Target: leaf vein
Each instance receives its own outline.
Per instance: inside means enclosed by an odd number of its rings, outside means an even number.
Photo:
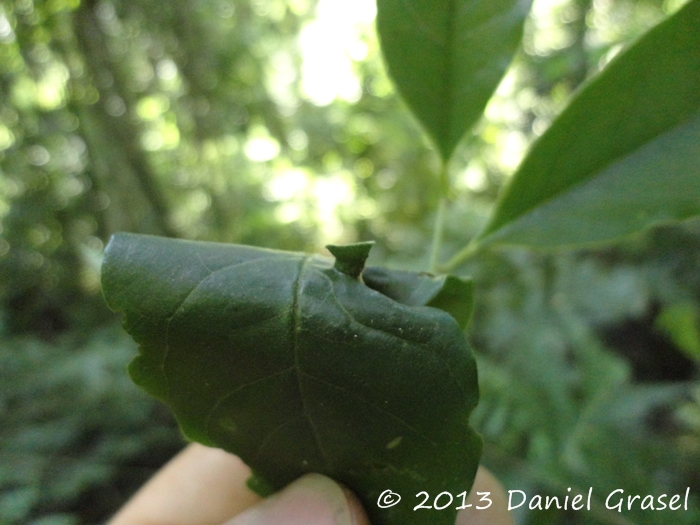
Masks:
[[[413,6],[413,3],[408,0],[399,0],[404,6],[406,11],[412,19],[417,29],[418,29],[437,45],[441,47],[445,46],[445,41],[439,32],[434,32],[432,28],[424,22]]]
[[[294,367],[290,367],[267,375],[239,385],[235,388],[219,397],[209,412],[205,421],[205,427],[207,435],[209,435],[209,430],[211,427],[211,422],[214,412],[216,412],[222,403],[235,394],[248,387],[268,380],[294,370]]]
[[[166,366],[170,353],[170,326],[173,320],[182,310],[184,306],[191,296],[209,279],[214,275],[225,270],[258,262],[267,258],[263,257],[242,262],[229,264],[222,267],[209,273],[200,279],[198,283],[189,291],[179,303],[173,314],[166,318],[166,325],[164,341],[165,348],[161,365],[161,370],[166,386],[166,391],[169,398],[170,395],[170,386],[168,377],[166,373]],[[201,259],[198,254],[200,261],[204,267],[208,269]],[[246,328],[260,323],[256,323],[242,328]]]
[[[345,313],[349,320],[371,331],[375,331],[403,342],[404,343],[410,343],[429,348],[429,343],[405,339],[399,336],[381,328],[368,325],[356,319],[351,312],[346,309],[337,296],[333,282],[327,274],[321,273],[329,281],[330,294],[335,300],[340,309]],[[429,353],[443,364],[447,370],[449,374],[454,380],[462,394],[465,400],[469,398],[465,389],[461,382],[448,363],[443,357],[434,352]],[[337,342],[329,341],[335,344]],[[405,344],[401,348],[405,348]]]
[[[300,372],[309,378],[341,391],[353,397],[363,403],[370,406],[380,412],[393,419],[420,437],[424,439],[434,446],[438,446],[438,444],[430,438],[415,428],[400,417],[394,414],[386,409],[379,406],[374,403],[363,398],[356,393],[344,387],[335,384],[306,372]]]
[[[254,458],[258,459],[263,449],[272,438],[276,434],[284,427],[290,423],[305,418],[305,414],[301,414],[290,418],[284,421],[272,430],[270,432],[261,442],[258,448],[255,453]],[[325,462],[325,456],[324,459]]]
[[[299,271],[293,287],[293,299],[291,321],[290,325],[291,333],[291,339],[293,343],[294,363],[294,367],[296,371],[297,383],[303,411],[305,417],[308,422],[320,454],[328,469],[330,464],[329,458],[322,446],[319,437],[318,432],[309,414],[307,407],[307,403],[304,395],[301,377],[302,372],[300,368],[299,357],[299,334],[301,327],[301,316],[299,299],[301,283],[307,263],[310,261],[310,257],[306,257],[300,262]]]

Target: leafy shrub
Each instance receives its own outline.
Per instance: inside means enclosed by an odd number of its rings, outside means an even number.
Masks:
[[[183,444],[170,418],[125,377],[125,366],[135,350],[134,344],[116,327],[93,330],[87,337],[72,332],[49,344],[32,337],[6,338],[0,346],[0,382],[3,386],[0,398],[0,523],[30,523],[53,524],[93,523],[101,521],[112,511],[170,455]]]

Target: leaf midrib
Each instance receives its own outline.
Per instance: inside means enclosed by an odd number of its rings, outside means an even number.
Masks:
[[[696,117],[698,107],[681,117],[676,118],[663,127],[655,128],[654,131],[630,148],[624,150],[591,168],[589,172],[573,184],[568,185],[551,194],[544,200],[539,200],[514,213],[501,213],[501,204],[508,201],[516,187],[511,184],[497,205],[497,212],[477,239],[481,244],[505,228],[518,221],[543,205],[551,202],[582,184],[590,181],[607,169],[645,147],[660,137],[688,123]],[[566,120],[567,125],[574,125],[579,118],[586,117],[577,105],[581,98],[592,97],[591,92],[597,95],[612,82],[609,77],[616,79],[619,75],[615,64],[623,61],[626,67],[632,67],[633,62],[630,57],[636,58],[659,40],[659,35],[664,35],[670,25],[677,24],[676,31],[684,31],[688,28],[674,21],[676,14],[661,22],[637,39],[635,43],[622,52],[596,77],[591,79],[586,83],[553,124]],[[643,75],[644,79],[639,81],[639,86],[648,84],[645,78],[664,71],[665,66],[654,63],[653,68],[633,68],[633,72],[638,75]],[[621,113],[626,114],[638,106],[640,101],[646,105],[644,91],[638,89],[633,92],[634,102],[625,104]],[[546,172],[547,178],[557,168],[560,156],[564,154],[565,149],[560,149],[555,160],[549,163]],[[528,159],[527,157],[513,176],[514,181],[520,174]],[[615,129],[620,129],[623,121],[621,115],[616,121]],[[531,148],[530,155],[536,151],[537,143]],[[666,93],[667,96],[675,96],[675,93]],[[614,134],[613,130],[608,130],[608,134]],[[562,132],[569,131],[565,127]],[[691,2],[685,7],[691,7]],[[542,138],[548,137],[546,133]]]
[[[293,353],[294,355],[294,369],[303,415],[307,421],[312,432],[318,450],[324,462],[326,470],[330,469],[330,463],[329,458],[322,445],[317,430],[309,412],[303,386],[302,375],[299,359],[299,334],[301,327],[301,314],[299,300],[301,284],[307,265],[310,261],[312,257],[306,256],[300,261],[298,274],[293,286],[292,295],[292,314],[290,317],[290,327]]]
[[[429,342],[424,342],[413,339],[403,338],[389,331],[377,326],[372,326],[359,321],[343,304],[338,297],[332,282],[326,274],[321,274],[330,281],[330,287],[332,295],[338,306],[344,313],[351,322],[357,324],[366,330],[378,332],[388,337],[401,341],[404,345],[407,343],[419,345],[428,348]],[[444,365],[450,375],[455,381],[463,395],[465,400],[469,399],[464,386],[452,369],[447,360],[438,354],[431,352],[431,355]],[[381,293],[374,290],[377,294]],[[398,416],[393,416],[399,419]]]
[[[441,120],[443,123],[442,136],[442,141],[447,145],[451,140],[453,121],[452,115],[454,75],[452,67],[454,61],[455,49],[455,28],[456,0],[451,0],[449,4],[448,15],[447,34],[443,64],[443,91],[442,95],[443,101],[442,116]],[[450,151],[445,151],[446,156],[450,155]]]
[[[661,132],[642,143],[599,165],[587,175],[574,183],[562,188],[558,191],[553,193],[546,198],[522,210],[516,215],[506,222],[502,222],[492,229],[488,228],[485,233],[479,240],[479,244],[487,244],[493,240],[499,239],[499,233],[508,231],[511,227],[538,210],[543,208],[563,197],[574,192],[579,188],[592,183],[598,178],[616,165],[634,156],[651,144],[674,131],[689,125],[695,120],[692,118],[688,118],[673,126],[667,127]],[[696,113],[696,118],[700,113]]]

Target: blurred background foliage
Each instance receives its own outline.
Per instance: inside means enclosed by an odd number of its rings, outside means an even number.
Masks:
[[[130,231],[322,253],[324,244],[376,239],[372,262],[400,268],[424,269],[439,192],[436,157],[385,75],[373,26],[373,0],[1,0],[0,15],[0,523],[71,524],[102,522],[162,463],[184,444],[168,413],[129,382],[124,367],[137,350],[101,300],[98,268],[104,246],[113,231]],[[459,270],[477,278],[477,308],[470,332],[480,363],[482,401],[473,418],[486,440],[484,461],[510,488],[561,496],[593,487],[599,499],[618,487],[630,494],[692,493],[690,510],[681,512],[613,512],[597,499],[591,512],[517,511],[521,524],[700,523],[700,382],[700,222],[658,228],[615,247],[551,254],[513,250],[483,253]],[[533,140],[544,131],[581,83],[601,69],[623,46],[684,3],[670,0],[535,0],[522,49],[474,133],[464,140],[451,167],[452,191],[443,256],[447,257],[467,242],[483,224],[497,194]]]

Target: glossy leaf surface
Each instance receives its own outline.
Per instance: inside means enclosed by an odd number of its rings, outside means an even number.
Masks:
[[[474,358],[455,319],[442,310],[421,305],[416,295],[412,304],[404,304],[365,285],[362,280],[335,269],[333,259],[243,246],[173,240],[132,234],[118,234],[107,247],[102,276],[105,296],[112,309],[125,313],[125,327],[140,345],[140,354],[129,367],[133,380],[172,408],[185,434],[191,439],[236,453],[253,469],[260,485],[275,491],[306,472],[320,472],[348,485],[360,496],[374,525],[454,524],[457,503],[444,511],[413,512],[414,496],[418,491],[459,493],[470,488],[481,456],[481,439],[468,425],[469,415],[479,399]],[[436,287],[434,277],[417,275],[418,282],[426,278],[433,286],[423,296],[429,302],[444,293],[454,299],[454,285]],[[376,502],[386,488],[403,495],[404,502],[382,510]],[[399,298],[411,295],[401,283],[386,285]]]
[[[484,244],[488,243],[548,247],[570,246],[608,241],[665,221],[680,220],[700,214],[700,56],[700,1],[694,0],[648,33],[626,52],[617,58],[596,78],[588,84],[534,146],[508,186],[480,240]]]
[[[506,70],[521,40],[524,20],[531,6],[531,0],[377,0],[377,27],[387,67],[400,93],[436,145],[443,159],[447,161],[465,133],[479,118]]]

